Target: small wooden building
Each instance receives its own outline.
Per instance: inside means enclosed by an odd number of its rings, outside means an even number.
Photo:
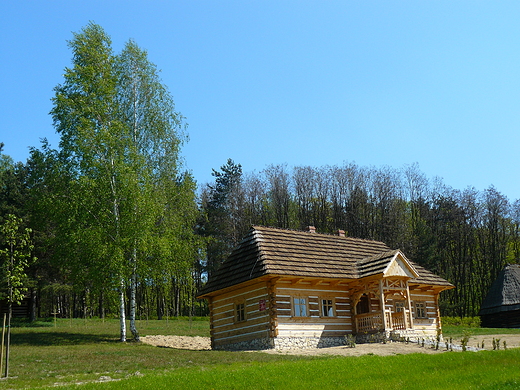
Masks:
[[[500,328],[520,328],[520,265],[515,264],[513,265],[507,265],[499,274],[497,278],[493,283],[489,291],[482,304],[479,314],[481,318],[481,326],[485,327]]]
[[[211,341],[214,349],[251,349],[324,347],[344,344],[348,334],[356,335],[358,339],[397,335],[403,337],[435,337],[441,326],[438,302],[440,292],[455,287],[450,283],[409,260],[399,249],[392,249],[381,242],[346,237],[342,230],[336,235],[317,234],[312,226],[305,232],[254,226],[200,292],[199,297],[209,300]]]
[[[20,304],[13,304],[12,309],[12,314],[14,318],[30,318],[31,303],[31,299],[28,297],[24,297]],[[6,299],[0,301],[0,316],[7,315],[9,311],[9,305]]]

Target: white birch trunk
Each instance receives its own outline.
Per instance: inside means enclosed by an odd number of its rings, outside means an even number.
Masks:
[[[120,298],[120,341],[122,342],[126,342],[126,323],[125,302],[125,284],[123,279],[121,279],[120,290],[119,288]]]
[[[134,341],[139,342],[140,340],[138,331],[135,324],[136,316],[136,299],[137,277],[137,242],[134,240],[133,252],[130,261],[131,270],[130,291],[130,312],[129,310],[130,330],[134,339]],[[132,84],[133,96],[132,102],[133,108],[133,121],[132,125],[133,133],[133,139],[134,147],[138,148],[138,101],[137,84],[134,75]],[[134,218],[137,219],[137,206],[134,206]]]
[[[130,284],[130,310],[129,314],[130,326],[130,330],[133,336],[135,342],[140,342],[139,334],[136,327],[135,323],[136,315],[136,298],[137,278],[136,271],[137,261],[136,256],[137,258],[136,248],[134,247],[133,253],[131,261],[132,272]]]
[[[124,278],[121,278],[119,291],[120,299],[120,342],[126,342],[126,322],[125,299],[125,283]],[[113,212],[115,227],[115,233],[116,243],[119,239],[120,229],[120,223],[119,206],[116,188],[116,179],[113,172],[110,179],[110,184],[113,197]],[[115,163],[113,159],[111,159],[112,173],[114,170]]]

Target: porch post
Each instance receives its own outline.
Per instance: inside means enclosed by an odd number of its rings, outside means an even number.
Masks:
[[[435,301],[437,326],[437,332],[441,331],[442,329],[441,318],[440,314],[439,301],[439,292],[435,291],[435,295],[434,300]]]
[[[382,322],[383,330],[386,330],[387,326],[386,315],[386,307],[385,296],[383,290],[383,279],[379,279],[379,291],[381,306],[382,318]]]
[[[353,333],[358,333],[359,325],[358,327],[357,305],[363,293],[361,292],[357,292],[359,293],[354,294],[352,298],[352,311],[354,315],[354,321],[355,329],[353,329]]]
[[[406,291],[407,299],[408,315],[406,319],[405,317],[405,325],[407,329],[413,329],[413,322],[412,309],[410,297],[410,293],[408,281],[406,281]]]

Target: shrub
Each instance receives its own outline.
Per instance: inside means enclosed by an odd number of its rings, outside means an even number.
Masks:
[[[345,336],[345,340],[347,347],[351,348],[355,348],[356,344],[355,342],[355,338],[352,334],[348,334]]]
[[[467,345],[469,341],[470,337],[470,333],[469,332],[465,330],[463,333],[463,336],[461,340],[462,351],[466,351],[467,349]]]
[[[480,317],[442,317],[442,323],[443,325],[452,326],[460,326],[472,328],[479,328],[480,326]]]

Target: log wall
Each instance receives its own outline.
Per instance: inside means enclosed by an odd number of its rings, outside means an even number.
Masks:
[[[276,286],[276,299],[278,330],[278,338],[285,338],[295,337],[300,338],[320,338],[343,337],[348,333],[352,333],[353,323],[351,302],[346,285],[320,284],[313,284],[309,282],[292,283],[289,281],[279,281]],[[295,297],[307,298],[308,316],[304,317],[296,317],[293,315],[292,300]],[[334,316],[330,317],[325,317],[321,315],[320,299],[332,299],[334,310]]]
[[[211,301],[211,329],[212,347],[218,349],[228,344],[232,344],[239,343],[255,339],[264,339],[269,337],[270,323],[270,305],[267,285],[264,281],[255,283],[237,290],[213,297]],[[237,321],[235,307],[236,303],[244,303],[245,311],[245,321]]]
[[[354,312],[348,284],[344,283],[299,281],[295,280],[258,281],[227,293],[215,296],[210,299],[211,317],[210,327],[213,349],[250,349],[283,348],[339,345],[345,343],[345,335],[355,333]],[[418,290],[410,290],[413,325],[413,331],[420,337],[435,337],[439,324],[438,293],[433,290]],[[400,294],[386,296],[385,313],[388,317],[395,314],[395,301],[405,301],[405,312],[409,313],[406,301]],[[306,316],[295,317],[293,301],[295,297],[306,298]],[[334,309],[333,316],[322,316],[321,299],[332,300]],[[369,302],[371,313],[381,313],[381,304],[378,298],[371,295]],[[416,317],[415,302],[423,302],[426,315],[423,319]],[[237,319],[236,307],[237,303],[243,303],[245,310],[245,318],[242,322]],[[410,322],[408,318],[400,328],[395,326],[394,330],[402,329],[411,332],[402,328]]]
[[[483,315],[481,317],[481,327],[504,328],[520,328],[520,310],[512,310],[510,311],[504,311],[491,314]]]
[[[414,330],[420,335],[430,336],[435,337],[437,333],[437,329],[440,324],[438,301],[438,293],[436,293],[432,290],[410,290],[410,294],[412,303],[413,320]],[[426,318],[418,318],[415,314],[415,302],[425,302]]]

